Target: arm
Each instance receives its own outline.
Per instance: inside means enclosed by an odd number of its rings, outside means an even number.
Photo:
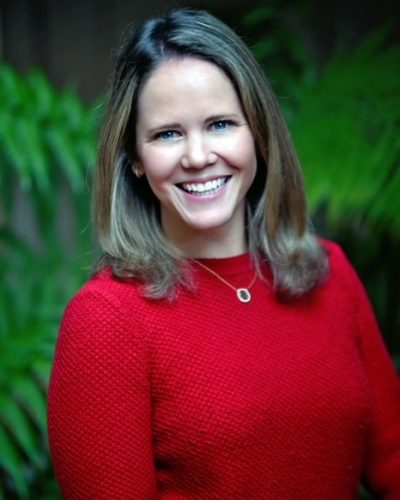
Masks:
[[[134,329],[136,325],[133,319],[128,325],[127,317],[107,300],[95,292],[83,291],[74,298],[67,308],[60,329],[49,388],[48,411],[48,426],[50,449],[56,475],[64,498],[77,500],[128,499],[146,500],[156,497],[156,492],[152,445],[150,389],[149,385],[146,353],[143,340]]]
[[[365,464],[365,472],[366,480],[373,490],[387,500],[395,500],[400,498],[400,382],[391,359],[382,340],[376,320],[363,286],[353,271],[355,280],[360,346],[365,370],[369,383],[371,402],[371,429]]]

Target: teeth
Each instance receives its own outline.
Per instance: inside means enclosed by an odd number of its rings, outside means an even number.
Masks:
[[[227,181],[227,177],[217,179],[208,181],[204,183],[184,183],[180,186],[186,191],[192,193],[203,193],[217,190],[219,188]]]

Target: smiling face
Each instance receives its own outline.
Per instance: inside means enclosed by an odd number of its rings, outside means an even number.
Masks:
[[[255,177],[257,165],[254,140],[233,85],[223,71],[212,63],[192,57],[167,60],[152,73],[139,93],[136,131],[138,160],[135,168],[144,173],[153,192],[160,202],[161,210],[161,223],[168,239],[184,250],[186,241],[199,236],[205,241],[210,237],[220,245],[219,254],[228,256],[245,251],[245,197]]]

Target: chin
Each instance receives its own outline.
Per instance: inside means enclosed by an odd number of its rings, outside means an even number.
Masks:
[[[222,227],[227,223],[229,219],[225,219],[221,220],[219,217],[219,219],[207,220],[201,221],[197,220],[190,223],[188,225],[192,230],[201,232],[204,231],[215,230]]]

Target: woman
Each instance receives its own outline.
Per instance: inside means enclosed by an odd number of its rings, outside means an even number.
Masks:
[[[251,53],[228,27],[205,12],[178,9],[161,18],[148,21],[130,33],[117,61],[100,150],[94,190],[95,225],[103,254],[96,273],[67,306],[60,330],[49,390],[49,436],[53,463],[64,497],[74,499],[295,499],[356,499],[362,477],[376,494],[391,500],[400,499],[400,391],[397,376],[385,349],[363,287],[338,246],[320,241],[309,231],[302,177],[289,135],[272,92]]]

